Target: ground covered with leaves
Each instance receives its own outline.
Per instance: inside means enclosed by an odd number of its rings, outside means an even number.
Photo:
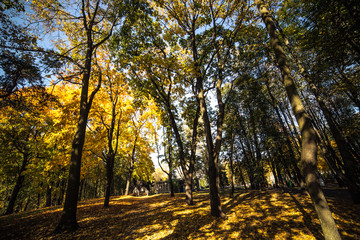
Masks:
[[[186,205],[183,194],[179,194],[172,198],[167,195],[158,195],[138,197],[129,196],[111,197],[111,207],[106,209],[102,207],[103,199],[96,199],[79,202],[78,210],[78,222],[81,228],[73,233],[52,234],[61,214],[62,207],[54,207],[0,217],[0,239],[120,239],[257,239],[323,239],[319,222],[313,209],[309,196],[305,194],[276,189],[263,191],[250,190],[237,192],[234,198],[222,197],[223,209],[227,216],[224,220],[209,216],[210,210],[208,193],[203,192],[195,193],[195,205],[191,206]],[[349,202],[329,197],[328,200],[335,219],[343,239],[360,239],[360,205],[354,205]]]

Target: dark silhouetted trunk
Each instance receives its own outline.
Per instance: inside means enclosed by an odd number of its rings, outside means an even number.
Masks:
[[[63,202],[65,192],[66,186],[66,182],[63,180],[61,180],[60,187],[60,191],[59,196],[57,202],[58,205],[61,205]]]
[[[231,134],[230,151],[230,163],[231,179],[231,186],[230,197],[233,197],[234,195],[234,190],[235,192],[234,185],[234,174],[233,157],[233,153],[235,137],[235,134],[232,128],[231,130]]]
[[[109,206],[110,197],[113,192],[114,182],[114,171],[115,157],[117,153],[119,143],[120,131],[120,126],[122,114],[120,110],[120,115],[117,120],[117,116],[119,113],[115,110],[119,100],[119,96],[113,91],[113,86],[111,82],[109,85],[110,91],[109,95],[112,106],[111,119],[110,127],[104,126],[108,129],[107,142],[108,148],[107,152],[103,156],[104,161],[105,159],[106,165],[106,174],[107,178],[105,195],[104,204],[104,208],[108,208]],[[115,146],[113,146],[114,134],[116,122],[117,121],[117,130],[115,136]],[[106,125],[105,123],[102,124]]]
[[[107,159],[106,170],[106,174],[107,178],[105,195],[104,206],[105,208],[109,207],[109,203],[111,194],[111,189],[113,181],[114,169],[114,156],[110,156],[108,160]]]
[[[27,199],[27,200],[23,209],[23,211],[26,211],[30,203],[31,199],[30,197],[28,198]]]
[[[209,179],[210,195],[211,215],[217,217],[224,217],[225,215],[222,210],[221,206],[221,202],[219,192],[219,187],[220,181],[219,176],[218,155],[217,148],[216,150],[212,138],[210,121],[208,115],[205,99],[203,87],[203,81],[202,77],[197,76],[197,83],[198,97],[200,105],[200,110],[203,121],[206,140],[206,143],[208,155],[208,163],[209,167],[208,171]],[[221,135],[219,140],[221,141]]]
[[[11,197],[10,197],[8,205],[6,210],[5,215],[11,214],[14,212],[14,208],[17,197],[20,190],[24,181],[24,178],[23,173],[25,170],[27,166],[29,158],[29,155],[27,154],[23,154],[23,159],[22,164],[20,168],[16,183],[12,191]]]
[[[170,191],[170,196],[173,197],[175,196],[174,191],[174,186],[172,178],[172,175],[171,172],[168,176],[169,187]]]
[[[76,218],[76,214],[79,191],[81,163],[82,154],[85,138],[88,116],[92,103],[94,97],[100,87],[101,81],[101,74],[100,76],[98,86],[92,93],[89,99],[88,98],[89,83],[91,72],[91,68],[94,46],[93,48],[92,36],[91,32],[88,32],[88,47],[86,51],[86,59],[84,72],[82,82],[79,119],[77,125],[77,130],[72,143],[72,147],[68,180],[67,185],[65,200],[63,211],[58,225],[54,232],[73,231],[79,227]]]
[[[52,200],[52,189],[50,185],[47,185],[46,198],[45,208],[46,207],[47,207],[51,206]]]

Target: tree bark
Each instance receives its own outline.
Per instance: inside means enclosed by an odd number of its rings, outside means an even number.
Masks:
[[[114,160],[115,156],[111,155],[110,157],[109,155],[106,164],[106,177],[107,175],[106,189],[104,203],[104,208],[108,208],[111,194],[111,187],[113,182],[114,170]]]
[[[234,196],[235,189],[234,188],[234,174],[233,157],[233,153],[235,137],[235,134],[232,128],[231,130],[231,134],[230,157],[230,163],[231,179],[231,188],[230,197],[233,198]]]
[[[270,36],[270,43],[275,53],[278,67],[281,73],[283,82],[295,116],[300,129],[302,138],[301,139],[301,161],[306,184],[319,219],[325,239],[330,240],[341,239],[336,225],[323,193],[317,180],[316,172],[317,168],[317,148],[315,131],[312,126],[310,117],[306,113],[305,109],[296,89],[295,84],[290,74],[290,70],[288,66],[286,55],[281,45],[275,30],[275,24],[266,6],[262,0],[256,0],[255,2],[265,25]]]
[[[50,185],[47,185],[46,198],[46,200],[45,207],[49,207],[51,206],[52,194],[52,189]]]
[[[134,170],[134,164],[135,158],[136,146],[138,135],[138,133],[136,133],[136,138],[135,136],[134,144],[130,160],[130,166],[127,179],[126,178],[126,182],[125,195],[129,195],[130,185],[132,179],[132,175]]]
[[[28,163],[29,158],[28,154],[23,154],[23,159],[17,179],[16,183],[14,187],[8,204],[6,211],[4,215],[12,214],[14,212],[14,208],[17,197],[20,190],[24,181],[24,176],[22,175],[26,168]]]
[[[202,84],[202,77],[197,77],[198,92],[198,97],[200,105],[200,110],[203,121],[205,134],[206,138],[206,143],[208,154],[208,158],[209,170],[208,172],[209,176],[210,198],[211,211],[211,215],[217,217],[223,217],[226,215],[222,211],[220,198],[219,191],[219,185],[220,181],[219,177],[218,156],[216,155],[215,148],[212,138],[211,131],[210,121],[208,116],[203,88]]]
[[[324,115],[329,127],[333,137],[337,145],[342,159],[344,164],[345,175],[348,180],[344,182],[346,182],[353,201],[356,205],[360,203],[360,188],[358,184],[360,179],[357,169],[358,168],[355,163],[357,159],[352,155],[345,138],[342,133],[340,129],[338,128],[330,110],[326,105],[324,100],[321,96],[319,90],[315,85],[314,81],[310,78],[307,71],[303,66],[297,55],[288,42],[289,42],[280,27],[278,27],[280,32],[285,39],[285,43],[291,54],[296,61],[301,73],[309,85],[312,92],[315,98],[319,105],[321,110]],[[350,85],[350,81],[347,81],[349,85]],[[345,75],[343,79],[346,79]]]
[[[91,67],[94,47],[93,49],[92,35],[88,30],[88,44],[86,52],[86,59],[84,72],[82,82],[79,119],[77,125],[77,130],[72,143],[72,147],[68,180],[66,193],[64,206],[59,223],[54,232],[58,233],[65,231],[75,231],[79,227],[76,218],[76,214],[78,197],[80,180],[81,162],[83,148],[85,141],[86,130],[89,112],[92,104],[93,99],[100,86],[101,80],[101,75],[100,77],[98,86],[92,93],[88,100],[88,96],[89,84],[92,66]]]

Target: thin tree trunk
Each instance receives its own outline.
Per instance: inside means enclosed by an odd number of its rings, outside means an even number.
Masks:
[[[78,200],[79,201],[83,200],[82,199],[83,190],[85,179],[82,179],[80,182],[80,186]]]
[[[66,182],[63,180],[61,180],[60,187],[60,191],[58,199],[57,204],[60,205],[63,203],[64,196],[66,187]]]
[[[208,116],[203,88],[202,84],[202,77],[197,77],[197,81],[198,97],[200,105],[200,110],[203,121],[205,134],[206,138],[206,144],[208,153],[208,157],[209,171],[208,170],[209,177],[210,195],[211,215],[217,217],[223,217],[226,215],[222,211],[220,198],[219,191],[219,185],[220,181],[219,176],[219,170],[215,148],[212,138],[211,131],[210,121]]]
[[[231,179],[231,189],[230,196],[231,198],[234,197],[234,174],[233,157],[233,151],[235,138],[235,134],[232,128],[231,130],[231,134],[230,157],[230,163]]]
[[[127,179],[126,178],[126,182],[125,195],[129,195],[130,185],[132,179],[132,175],[134,170],[134,163],[135,159],[136,145],[138,137],[138,133],[136,133],[135,140],[134,139],[134,144],[130,160],[130,166]]]
[[[172,177],[172,173],[169,171],[168,179],[170,192],[170,197],[174,197],[175,196],[174,191],[174,187]]]
[[[309,117],[306,112],[299,96],[293,80],[290,74],[290,70],[288,66],[286,55],[281,45],[275,30],[274,22],[266,6],[262,0],[255,0],[256,4],[270,36],[270,43],[275,53],[278,67],[282,75],[283,82],[295,116],[301,131],[302,141],[301,161],[302,163],[306,184],[315,208],[320,220],[320,222],[325,239],[330,240],[341,239],[336,225],[323,193],[317,180],[316,172],[317,170],[317,151],[316,136]]]
[[[37,194],[37,204],[36,205],[38,210],[40,208],[41,202],[41,195],[39,194]]]
[[[240,162],[238,162],[238,164],[240,179],[241,181],[244,186],[245,191],[247,188],[244,176],[243,177],[243,172],[241,168],[242,167]]]
[[[23,210],[24,211],[26,211],[28,207],[31,200],[31,199],[32,198],[28,197],[24,207]]]
[[[111,187],[113,182],[114,168],[114,157],[116,157],[112,154],[109,156],[108,157],[106,167],[106,174],[107,178],[106,187],[104,204],[104,208],[108,208],[109,206],[110,197],[111,193]]]
[[[45,207],[47,207],[51,206],[52,194],[52,189],[50,185],[48,183],[47,187],[46,196],[46,200]]]
[[[193,124],[193,131],[191,143],[191,149],[190,162],[187,174],[187,176],[185,176],[186,181],[185,188],[188,188],[186,192],[186,197],[188,205],[193,205],[193,195],[192,197],[193,189],[193,175],[195,163],[197,146],[197,133],[198,135],[197,129],[199,120],[200,110],[200,106],[198,105],[195,116]]]
[[[18,176],[9,201],[6,211],[4,215],[12,214],[14,212],[14,208],[17,197],[20,190],[24,181],[24,178],[23,173],[25,170],[27,166],[29,158],[28,154],[23,154],[23,159]]]

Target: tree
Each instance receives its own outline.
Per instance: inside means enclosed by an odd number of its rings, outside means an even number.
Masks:
[[[46,150],[43,139],[48,132],[52,120],[48,114],[50,102],[54,100],[47,95],[45,89],[36,87],[24,88],[17,92],[11,95],[12,101],[19,103],[14,106],[7,106],[2,109],[1,114],[0,132],[1,152],[4,158],[3,167],[8,168],[8,170],[13,169],[16,176],[16,180],[11,193],[5,214],[10,214],[14,212],[15,203],[25,181],[25,177],[30,176],[26,173],[30,164],[35,158],[39,159],[44,156]]]
[[[173,173],[175,168],[175,163],[173,149],[173,140],[171,134],[171,127],[164,127],[164,131],[163,134],[165,135],[163,145],[164,150],[164,154],[161,156],[164,158],[160,163],[160,156],[159,147],[157,144],[158,156],[158,162],[161,169],[168,177],[168,181],[170,190],[170,197],[174,197],[175,196],[174,191],[173,177]],[[168,170],[166,170],[162,167],[161,162],[166,162],[168,166]]]
[[[178,109],[182,109],[177,104],[183,100],[185,93],[184,89],[187,85],[186,80],[187,76],[182,71],[183,59],[178,59],[177,53],[178,51],[178,44],[171,39],[171,32],[163,32],[158,22],[154,22],[151,18],[145,17],[135,25],[130,35],[126,37],[121,46],[124,50],[122,53],[126,52],[126,62],[132,76],[132,81],[138,91],[148,96],[151,96],[154,100],[163,110],[167,114],[167,118],[175,136],[180,166],[184,176],[185,183],[186,201],[189,205],[193,205],[192,190],[192,177],[196,152],[197,130],[199,112],[198,108],[195,108],[195,114],[190,117],[190,123],[189,127],[193,130],[189,149],[185,148],[185,141],[182,135],[181,120]],[[190,151],[189,158],[185,153]],[[145,49],[145,52],[140,51]]]
[[[133,178],[133,174],[137,175],[138,180],[145,180],[149,181],[149,175],[151,175],[153,171],[152,169],[150,174],[149,174],[146,167],[148,164],[149,154],[151,151],[149,148],[149,141],[151,136],[155,134],[155,129],[151,121],[151,119],[155,120],[157,114],[156,105],[153,104],[151,100],[141,99],[134,99],[132,104],[133,110],[129,122],[129,131],[131,135],[126,159],[127,159],[126,184],[125,195],[129,195],[130,185]]]
[[[44,20],[47,25],[49,30],[56,31],[63,31],[64,35],[68,37],[68,45],[60,41],[57,45],[60,51],[59,55],[73,63],[72,76],[79,74],[77,80],[81,87],[80,104],[79,108],[80,112],[75,135],[72,144],[69,174],[64,207],[60,221],[55,232],[61,232],[65,230],[73,231],[77,229],[76,212],[79,188],[81,163],[82,152],[85,140],[85,134],[88,117],[95,94],[99,91],[102,79],[102,74],[101,70],[93,60],[98,48],[106,42],[110,37],[114,30],[129,12],[125,12],[124,10],[127,3],[120,3],[116,1],[108,2],[86,0],[79,2],[70,2],[64,7],[61,3],[56,1],[51,3],[44,1],[40,1],[34,2],[33,7],[37,17]],[[97,85],[93,84],[97,81]]]
[[[275,53],[277,63],[278,67],[281,72],[284,85],[294,113],[300,128],[302,137],[302,142],[301,161],[306,184],[314,205],[316,211],[320,219],[321,226],[325,237],[325,239],[340,239],[339,233],[333,218],[332,217],[326,200],[317,180],[316,172],[317,156],[317,148],[315,131],[312,126],[310,117],[308,116],[299,96],[293,80],[290,74],[290,70],[287,61],[286,55],[281,45],[275,29],[275,25],[267,8],[263,1],[258,0],[256,3],[257,7],[270,36],[270,43]]]
[[[110,61],[110,58],[106,54],[109,50],[103,52],[99,58],[99,62],[103,62],[101,65],[103,72],[105,78],[103,82],[103,88],[98,97],[95,104],[94,114],[101,127],[104,128],[105,132],[106,143],[100,151],[102,151],[100,155],[106,164],[106,188],[104,204],[105,208],[109,207],[109,203],[113,181],[114,175],[114,170],[115,158],[118,152],[119,146],[121,140],[120,136],[123,128],[127,127],[123,124],[129,120],[125,117],[127,113],[123,109],[128,107],[129,101],[125,98],[130,98],[129,88],[124,82],[125,77],[113,69],[115,68]]]
[[[224,107],[225,105],[222,94],[222,86],[231,76],[226,74],[225,67],[228,62],[228,57],[233,47],[233,39],[237,32],[240,28],[243,17],[242,11],[243,3],[239,2],[225,2],[211,1],[206,3],[195,1],[182,2],[180,1],[173,1],[165,2],[159,1],[158,6],[159,10],[162,14],[162,18],[173,27],[172,31],[178,34],[180,40],[179,41],[185,52],[188,52],[187,60],[191,63],[188,67],[190,75],[192,91],[197,100],[203,124],[208,155],[209,171],[211,214],[218,217],[224,215],[221,209],[221,205],[219,193],[219,157],[222,135],[222,126],[224,118]],[[206,95],[211,89],[215,89],[215,94],[217,102],[216,132],[215,143],[212,134],[211,123],[207,104]]]
[[[0,31],[0,48],[1,52],[0,57],[0,66],[1,70],[0,83],[0,98],[5,98],[22,88],[26,86],[40,86],[43,84],[40,68],[35,62],[37,56],[31,53],[15,51],[13,48],[22,49],[29,45],[35,47],[37,39],[30,34],[30,29],[22,26],[13,22],[12,18],[19,15],[24,12],[24,4],[21,2],[15,1],[17,2],[7,2],[1,3],[0,10],[0,22],[1,26]]]

